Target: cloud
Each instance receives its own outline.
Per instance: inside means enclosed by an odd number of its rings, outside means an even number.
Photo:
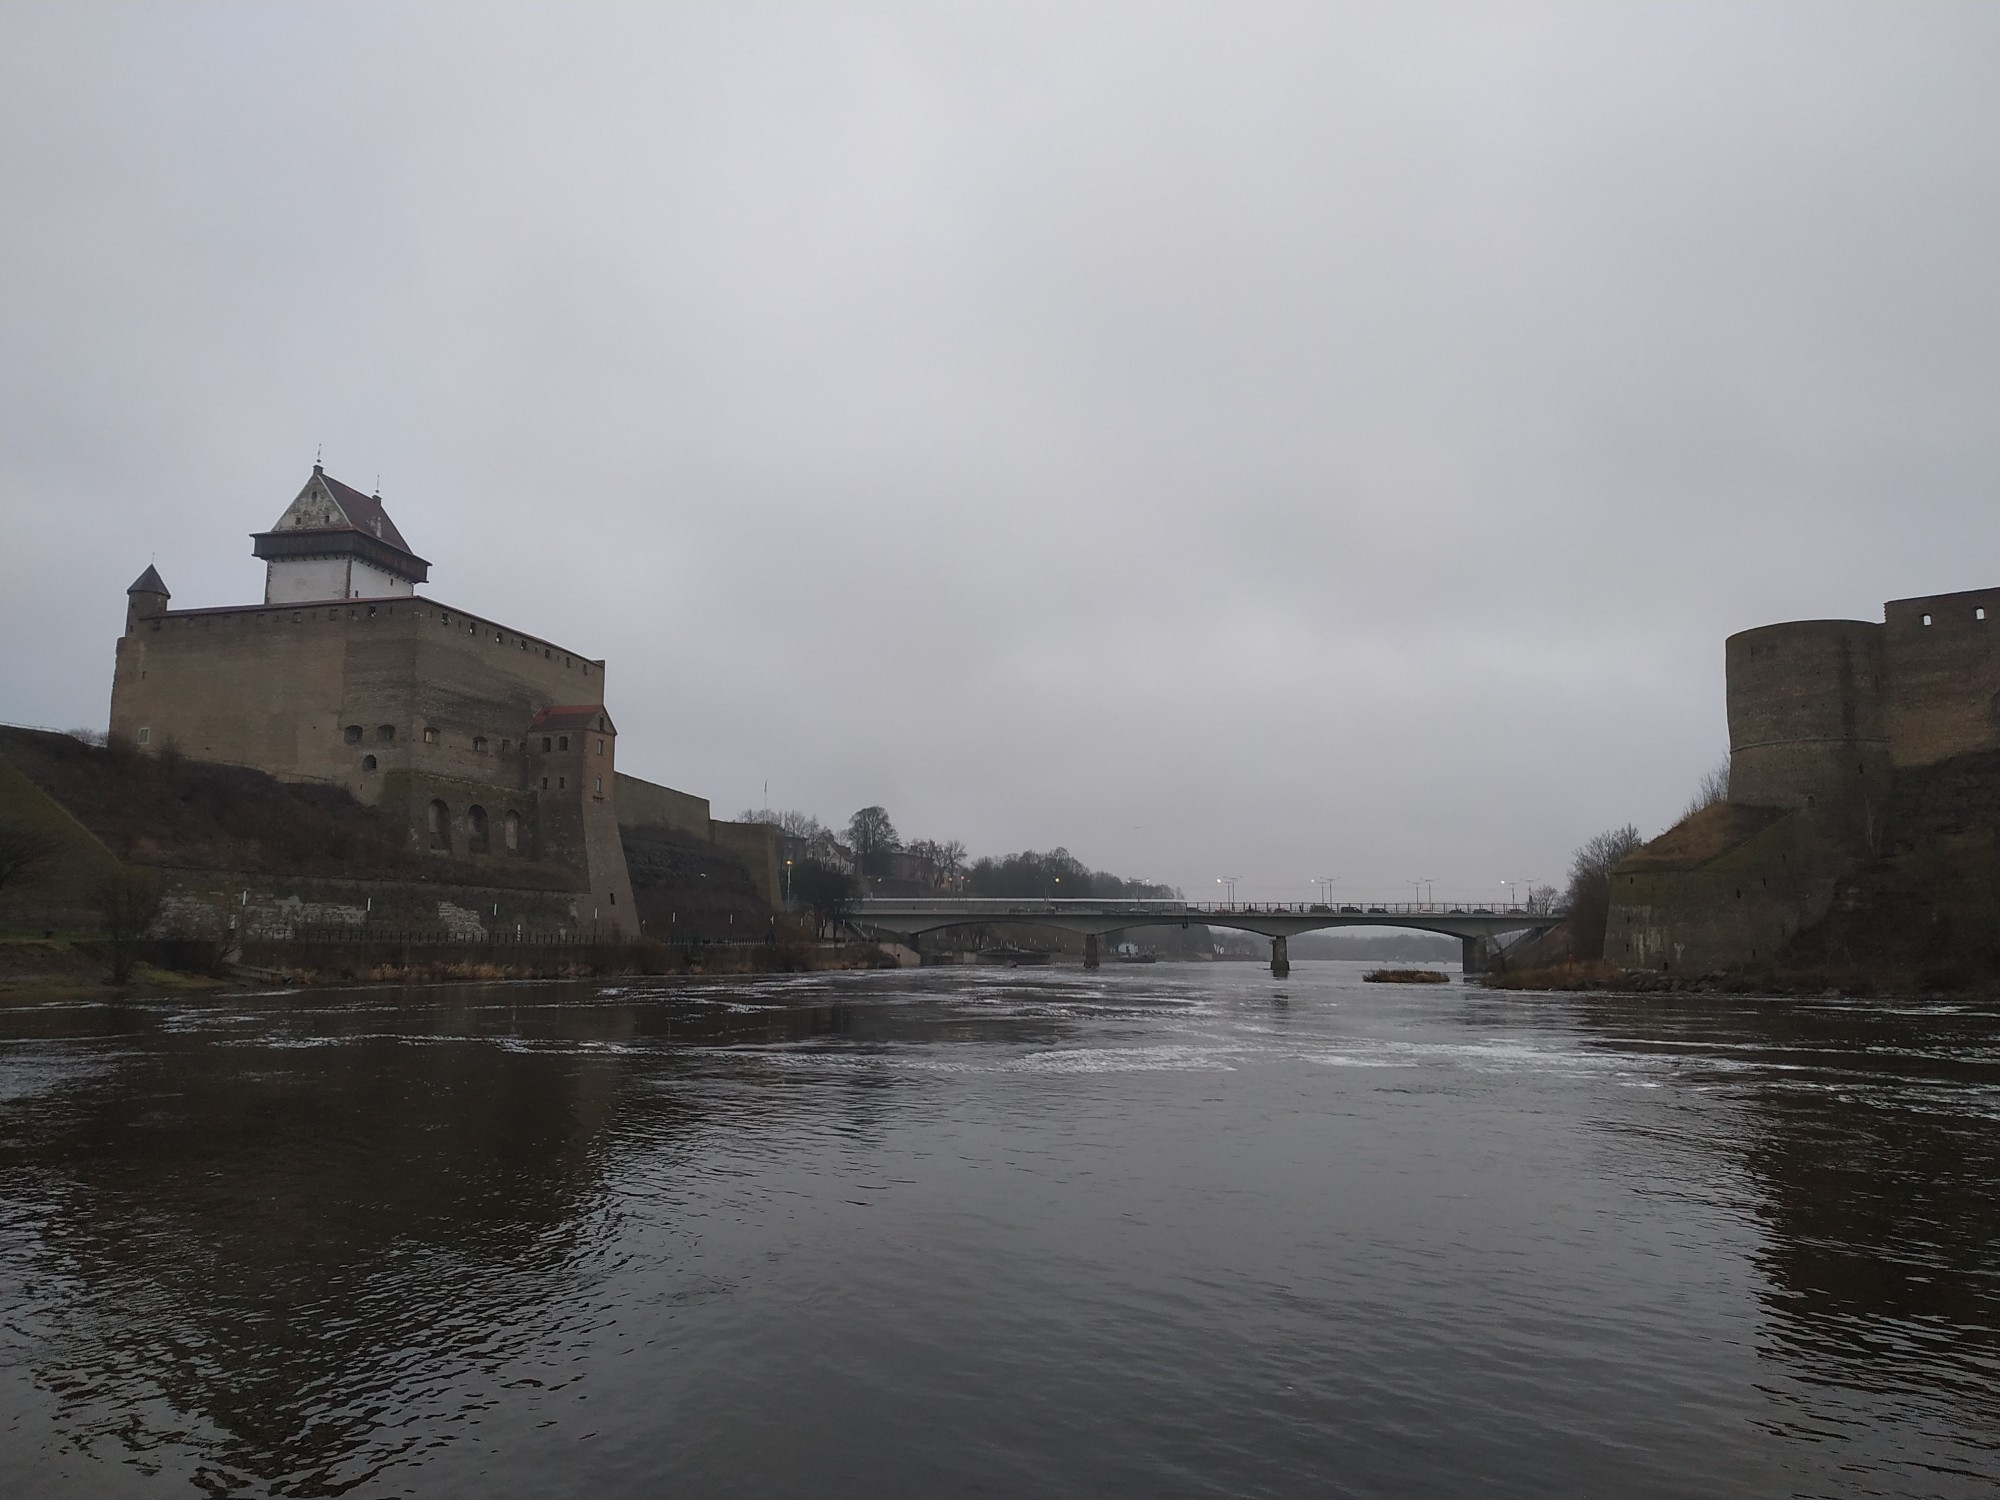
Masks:
[[[1466,889],[1561,868],[1572,845],[1609,823],[1665,824],[1722,748],[1721,637],[1775,618],[1874,614],[1883,598],[1990,584],[2000,541],[2000,287],[1994,12],[1978,5],[1756,7],[1683,5],[518,8],[185,6],[17,8],[1,67],[0,501],[6,513],[0,715],[37,723],[102,722],[124,584],[154,556],[182,604],[256,597],[246,532],[270,523],[322,442],[333,473],[383,492],[445,599],[605,656],[630,768],[736,806],[770,798],[833,818],[880,800],[908,832],[963,836],[977,851],[1064,843],[1095,865],[1201,886],[1227,865],[1248,894],[1308,894],[1314,873],[1387,887],[1422,870]]]

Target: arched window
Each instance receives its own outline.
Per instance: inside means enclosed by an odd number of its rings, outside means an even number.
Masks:
[[[359,743],[363,737],[363,731],[362,726],[355,724],[346,725],[343,732],[344,741],[349,744]]]
[[[489,851],[489,838],[487,813],[483,807],[476,805],[469,807],[467,815],[468,835],[468,850],[472,853],[485,853]]]
[[[396,729],[393,724],[383,724],[378,726],[376,733],[378,741],[386,743],[395,741]]]
[[[362,757],[362,769],[365,771],[375,771],[378,767],[377,757],[371,754]]]
[[[510,810],[505,816],[503,830],[505,848],[510,852],[519,852],[520,844],[521,820],[518,812]]]
[[[427,814],[431,849],[437,851],[450,851],[450,814],[447,805],[441,800],[433,800],[429,805]]]

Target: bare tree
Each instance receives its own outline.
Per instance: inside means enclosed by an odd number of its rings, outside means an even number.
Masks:
[[[1683,820],[1713,805],[1727,801],[1729,795],[1730,773],[1730,762],[1727,757],[1705,773],[1698,784],[1697,790],[1681,814]]]
[[[863,875],[880,874],[881,856],[901,848],[901,840],[885,808],[877,804],[859,810],[852,815],[847,828],[848,840],[855,856],[857,871]]]
[[[807,857],[796,865],[792,878],[793,897],[811,911],[821,928],[844,919],[851,908],[854,895],[854,881],[843,870]]]
[[[816,817],[797,809],[762,809],[747,809],[740,814],[737,821],[772,824],[786,837],[810,842],[829,832]]]
[[[158,915],[161,903],[159,879],[149,870],[125,867],[99,881],[93,893],[98,913],[112,950],[113,982],[121,985],[128,981],[135,959],[131,944],[146,933]]]
[[[28,877],[54,859],[60,850],[61,841],[50,831],[16,819],[9,819],[0,823],[0,890],[18,880]]]
[[[928,868],[928,879],[936,889],[945,890],[954,888],[965,863],[966,847],[960,840],[943,841],[922,839],[908,842],[904,847],[908,853],[923,861]]]
[[[940,888],[948,889],[954,887],[964,872],[967,852],[966,844],[957,840],[947,840],[935,844],[935,860]]]
[[[1643,842],[1635,826],[1629,824],[1596,835],[1574,852],[1565,900],[1575,953],[1584,958],[1602,958],[1610,903],[1612,874],[1620,862]]]

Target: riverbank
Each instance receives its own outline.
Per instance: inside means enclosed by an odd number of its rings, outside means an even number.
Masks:
[[[882,946],[856,943],[699,944],[674,946],[655,943],[506,946],[454,943],[264,941],[227,949],[219,945],[170,940],[143,940],[127,944],[128,980],[114,982],[120,959],[113,942],[95,937],[22,937],[0,939],[0,1002],[60,995],[94,999],[132,993],[179,994],[288,986],[322,988],[381,984],[553,980],[639,976],[798,973],[899,967],[899,956]]]
[[[1856,999],[1928,996],[2000,997],[2000,984],[1987,976],[1959,968],[1892,970],[1840,968],[1739,970],[1688,976],[1622,968],[1604,962],[1575,962],[1567,964],[1489,972],[1482,979],[1488,989],[1548,992],[1677,993],[1784,996],[1839,996]]]

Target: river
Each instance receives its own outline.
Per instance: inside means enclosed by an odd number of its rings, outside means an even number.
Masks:
[[[2000,1005],[1526,995],[1362,984],[1362,965],[1302,961],[1283,983],[1249,964],[880,973],[9,1005],[0,1015],[0,1490],[9,1495],[566,1496],[1960,1496],[2000,1485]]]

